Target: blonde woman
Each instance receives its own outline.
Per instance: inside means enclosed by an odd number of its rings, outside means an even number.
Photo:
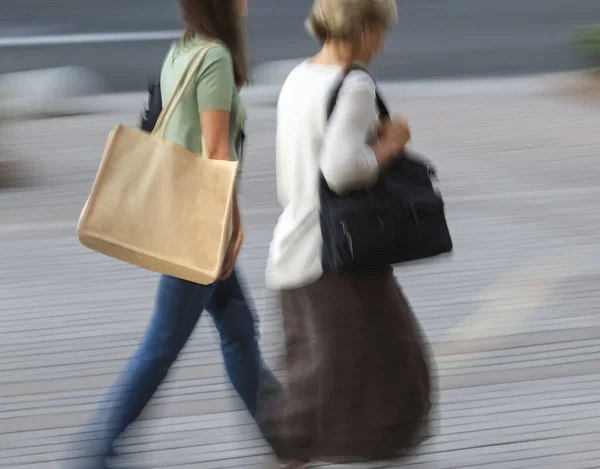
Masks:
[[[333,90],[353,63],[367,66],[381,49],[386,33],[398,20],[395,0],[316,0],[306,24],[323,47],[316,55],[293,70],[284,84],[278,101],[276,149],[278,194],[283,211],[274,232],[267,267],[267,284],[279,293],[285,330],[288,374],[287,399],[279,415],[272,440],[279,459],[304,461],[325,460],[348,461],[394,458],[413,445],[430,407],[430,386],[428,368],[418,326],[390,268],[352,275],[335,275],[324,272],[321,262],[322,238],[320,225],[319,181],[322,174],[331,189],[340,194],[375,182],[381,169],[396,158],[409,140],[410,132],[403,117],[380,123],[375,100],[375,82],[365,70],[353,70],[345,76],[333,114],[327,119],[327,104]]]

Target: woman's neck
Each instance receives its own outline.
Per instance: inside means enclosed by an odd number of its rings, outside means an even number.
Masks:
[[[310,61],[311,63],[324,65],[341,66],[348,66],[354,63],[361,63],[365,65],[367,61],[363,59],[354,53],[352,45],[341,43],[326,43],[322,48]]]

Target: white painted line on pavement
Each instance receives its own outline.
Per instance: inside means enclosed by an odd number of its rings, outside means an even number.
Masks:
[[[168,30],[164,31],[131,32],[111,33],[97,33],[77,34],[55,35],[40,35],[17,37],[0,37],[0,47],[14,47],[37,46],[62,45],[101,43],[139,42],[169,40],[173,40],[180,37],[182,31],[176,30]]]
[[[461,323],[446,334],[445,342],[448,344],[437,359],[440,364],[454,360],[453,353],[462,353],[461,342],[479,339],[497,339],[515,334],[523,329],[523,325],[539,314],[542,321],[546,319],[544,306],[557,284],[583,273],[597,272],[599,258],[594,258],[585,253],[557,252],[553,250],[532,258],[504,274],[501,278],[478,295],[473,301],[479,305],[474,314],[467,317]],[[475,357],[485,350],[469,350]],[[515,301],[519,302],[519,307],[514,306]]]

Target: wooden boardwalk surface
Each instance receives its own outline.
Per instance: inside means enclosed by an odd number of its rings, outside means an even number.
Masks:
[[[472,467],[492,469],[590,469],[600,467],[600,209],[600,103],[540,93],[525,95],[508,91],[502,94],[411,98],[395,93],[389,101],[411,119],[415,147],[436,161],[457,251],[450,259],[405,266],[396,271],[434,347],[442,387],[438,435],[401,466],[419,469],[454,469]],[[130,115],[108,114],[25,122],[0,129],[0,144],[31,164],[32,186],[0,192],[0,469],[47,469],[67,457],[64,446],[77,426],[83,423],[139,340],[152,308],[156,276],[87,251],[76,242],[75,222],[90,186],[107,133],[116,122],[135,123],[135,109]],[[131,468],[273,468],[270,453],[225,380],[214,326],[205,317],[139,426],[118,448]],[[242,192],[246,239],[240,265],[261,318],[263,349],[268,361],[277,369],[282,343],[279,320],[263,279],[264,263],[271,231],[279,212],[275,196],[273,154],[274,108],[254,106],[250,110],[249,145]]]

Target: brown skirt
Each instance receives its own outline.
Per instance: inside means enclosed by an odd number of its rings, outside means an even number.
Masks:
[[[314,283],[305,287],[280,292],[280,296],[286,343],[286,373],[285,398],[277,404],[263,409],[263,428],[270,428],[266,436],[280,459],[347,462],[398,458],[429,436],[429,416],[432,405],[432,381],[430,376],[428,348],[423,334],[390,268],[384,272],[355,275],[326,275]]]

